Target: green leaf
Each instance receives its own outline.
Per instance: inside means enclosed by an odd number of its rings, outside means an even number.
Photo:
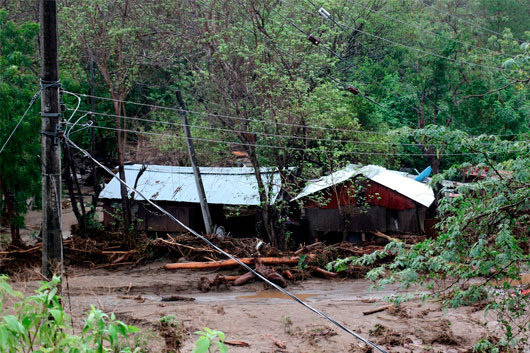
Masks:
[[[52,315],[55,321],[58,325],[61,325],[63,322],[63,311],[58,309],[50,309],[49,311]]]
[[[24,327],[23,326],[14,315],[7,315],[5,316],[4,317],[4,321],[5,321],[8,328],[12,331],[19,333],[24,333],[25,331]]]
[[[203,336],[202,336],[195,342],[195,346],[192,352],[193,353],[204,353],[208,352],[209,348],[210,348],[211,342],[207,337]]]
[[[111,346],[114,346],[118,340],[118,330],[115,325],[109,325],[108,330],[110,342]]]
[[[220,353],[226,353],[228,352],[228,348],[227,347],[223,342],[217,341],[215,342],[218,348],[219,352]]]
[[[0,347],[7,347],[8,341],[9,333],[6,326],[2,325],[1,327],[0,325]]]

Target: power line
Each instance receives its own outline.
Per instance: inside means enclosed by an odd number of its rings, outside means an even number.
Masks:
[[[321,7],[319,7],[311,0],[306,0],[318,10],[318,15],[322,16],[331,21],[340,28],[345,31],[347,30],[347,27],[339,23],[331,14]],[[459,123],[451,116],[449,112],[442,108],[436,103],[430,99],[427,95],[423,95],[427,100],[433,104],[433,106],[441,112],[446,111],[451,119],[458,128],[467,133],[469,132]],[[412,87],[417,94],[421,94],[420,93],[419,89],[407,81],[402,79],[398,71],[398,78],[406,84],[407,86]],[[376,84],[384,89],[388,92],[391,92],[388,88],[376,81],[370,78]],[[407,102],[404,104],[411,106],[418,114],[422,113],[418,109]],[[427,116],[432,123],[437,124],[433,117]],[[347,70],[350,70],[356,64],[352,64]],[[366,48],[362,42],[359,44],[364,48]],[[316,13],[310,12],[313,15],[317,15]],[[357,70],[360,71],[364,73],[362,70]]]
[[[459,20],[470,25],[471,26],[491,33],[497,35],[503,38],[503,34],[493,30],[487,28],[477,24],[469,20],[467,20],[455,14],[452,14],[434,6],[435,2],[434,1],[431,5],[427,4],[422,0],[418,0],[418,2],[424,6],[430,7],[431,8],[438,12],[451,17]],[[516,40],[520,43],[523,43],[524,41],[520,39],[514,38]]]
[[[380,135],[389,135],[385,132],[360,130],[336,128],[331,128],[313,125],[308,125],[278,122],[266,120],[259,120],[214,113],[205,112],[190,110],[183,110],[179,108],[137,102],[125,100],[121,100],[81,93],[75,93],[80,96],[110,101],[117,101],[123,103],[149,107],[154,109],[158,109],[179,112],[184,111],[191,114],[204,115],[249,122],[254,123],[284,126],[294,128],[292,127],[329,131],[338,132]],[[525,135],[525,133],[520,134],[493,134],[487,136],[496,136],[501,137],[520,136]],[[469,136],[473,138],[478,136]],[[105,113],[97,113],[100,114],[107,114]]]
[[[208,130],[225,132],[250,134],[259,136],[297,139],[311,141],[319,141],[343,143],[353,143],[365,145],[384,145],[407,146],[419,146],[419,144],[413,143],[395,143],[382,141],[380,142],[362,141],[350,139],[336,139],[289,135],[275,134],[257,131],[240,130],[198,125],[187,125],[191,128]],[[130,120],[174,126],[179,127],[183,127],[182,123],[177,123],[166,121],[157,120],[126,116],[121,116],[113,114],[79,110],[80,113],[86,113],[79,120],[89,114],[108,117],[117,117]],[[365,131],[358,131],[357,134],[364,135]],[[429,144],[432,146],[443,146],[439,144]]]
[[[428,55],[432,56],[457,63],[474,66],[486,68],[501,71],[508,70],[504,68],[476,63],[469,62],[464,60],[456,59],[448,57],[420,48],[399,42],[367,32],[360,29],[345,25],[340,24],[330,16],[326,17],[343,29],[346,28],[386,42],[395,45],[422,53]],[[510,70],[514,69],[509,69]]]
[[[119,100],[111,98],[90,95],[81,93],[76,93],[81,96],[86,97],[92,97],[98,99],[110,101],[118,101],[123,103],[149,107],[149,108],[168,110],[178,112],[185,111],[191,114],[205,115],[215,117],[249,122],[254,123],[266,124],[293,127],[315,129],[327,131],[370,134],[381,135],[387,135],[387,133],[375,131],[368,131],[347,129],[335,128],[330,128],[312,125],[306,125],[290,123],[277,122],[265,120],[258,120],[249,118],[237,117],[221,114],[188,110],[183,110],[179,108],[170,107],[158,105],[142,103],[124,100]]]
[[[471,152],[449,153],[439,152],[441,153],[422,153],[378,152],[350,151],[324,150],[317,148],[308,148],[272,145],[255,143],[248,143],[205,138],[192,137],[193,140],[210,143],[227,144],[237,146],[245,146],[261,148],[297,151],[315,153],[344,154],[342,155],[361,155],[402,156],[410,156],[423,157],[444,155],[445,156],[466,156],[483,155],[483,152]],[[185,137],[178,135],[128,129],[98,126],[94,126],[94,128],[104,130],[124,132],[143,135],[162,136],[181,139],[185,139]],[[489,154],[501,154],[518,152],[519,151],[499,152],[486,152]]]
[[[42,89],[35,93],[35,94],[30,101],[28,106],[26,110],[14,128],[11,132],[6,140],[0,150],[0,154],[2,153],[4,149],[11,139],[14,134],[15,133],[27,114],[31,108],[32,106],[39,96],[42,90]]]
[[[354,0],[347,0],[355,6],[363,8],[371,12],[388,19],[408,26],[420,30],[421,32],[428,33],[437,37],[463,45],[467,44],[468,45],[474,48],[482,50],[487,51],[495,55],[501,55],[508,58],[511,57],[510,55],[477,45],[464,41],[447,37],[419,26],[413,23],[406,21],[393,17],[381,12],[380,10],[376,10],[362,4]]]
[[[277,134],[258,131],[253,131],[232,129],[198,125],[186,125],[191,128],[232,133],[238,134],[238,133],[269,137],[274,137],[292,139],[297,139],[307,141],[317,141],[341,143],[353,143],[363,145],[378,145],[401,146],[412,146],[421,147],[423,144],[413,143],[405,143],[381,141],[377,142],[367,141],[361,141],[353,139],[342,139],[324,138],[303,136],[291,135]],[[182,123],[177,123],[168,121],[142,118],[136,117],[115,115],[115,114],[95,112],[91,111],[79,110],[77,111],[85,114],[79,118],[74,125],[76,124],[87,115],[93,115],[116,118],[117,117],[128,120],[138,121],[156,124],[168,125],[178,127],[183,127]],[[429,144],[429,146],[446,146],[443,144]],[[357,131],[357,134],[364,135],[366,131]],[[68,110],[73,110],[69,108]]]
[[[162,213],[210,246],[225,256],[236,262],[241,266],[255,275],[269,285],[288,296],[314,313],[329,321],[344,331],[372,347],[383,353],[387,353],[386,351],[343,325],[334,319],[324,313],[313,307],[290,292],[269,280],[231,254],[225,251],[197,232],[183,223],[170,213],[146,197],[143,193],[131,186],[121,179],[107,167],[100,163],[85,150],[76,145],[72,140],[66,139],[66,143],[71,145],[115,178],[123,185],[143,198],[148,203]]]
[[[375,80],[367,73],[358,67],[357,67],[355,72],[359,72],[373,83],[389,92],[389,89],[380,83]],[[396,113],[392,111],[388,108],[366,96],[363,95],[363,99],[364,98],[373,103],[384,109],[392,115],[399,118]],[[323,45],[322,47],[333,54],[335,56],[342,62],[346,62],[344,58],[336,52],[327,47],[328,46]],[[410,107],[418,113],[420,113],[417,107],[411,104],[404,100],[404,104]],[[289,23],[294,25],[294,23],[290,20],[284,16],[278,11],[274,10],[282,18]],[[329,75],[325,75],[338,82],[345,88],[345,83]],[[308,37],[309,37],[309,33],[302,30],[300,27],[296,26],[296,28]],[[334,20],[330,17],[333,22],[342,29],[345,30],[345,28],[339,23]],[[356,64],[352,64],[348,69],[349,70],[355,66],[357,66]],[[311,0],[308,0],[312,5],[318,8]],[[431,121],[435,124],[434,118],[428,117]],[[323,40],[319,39],[320,40],[319,44],[323,44]],[[317,15],[315,13],[309,12],[309,14],[313,15]],[[407,123],[411,127],[415,127],[411,124]]]

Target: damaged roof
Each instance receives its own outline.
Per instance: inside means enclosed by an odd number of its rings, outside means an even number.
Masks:
[[[305,197],[332,186],[337,185],[354,177],[361,175],[396,192],[405,196],[421,204],[426,207],[430,206],[434,200],[434,193],[431,187],[406,176],[405,173],[389,170],[379,166],[369,165],[362,167],[355,165],[349,165],[345,168],[337,171],[329,175],[310,181],[300,194],[295,197],[292,201]]]
[[[200,171],[208,204],[214,204],[256,206],[260,204],[257,181],[252,167],[201,167]],[[137,183],[137,190],[153,201],[165,201],[199,203],[199,199],[192,168],[188,167],[148,165],[146,170],[140,177]],[[273,168],[261,168],[260,170],[264,184],[271,187],[270,202],[274,202],[280,190],[281,182],[280,174]],[[120,182],[114,177],[105,187],[100,196],[101,199],[120,199]],[[134,185],[139,172],[142,167],[141,163],[125,166],[126,181],[130,185]],[[133,199],[138,200],[144,199],[136,193]]]

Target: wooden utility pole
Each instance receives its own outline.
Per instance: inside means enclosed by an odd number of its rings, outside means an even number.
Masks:
[[[58,133],[60,116],[59,90],[58,53],[57,8],[56,0],[40,0],[41,85],[43,89],[41,94],[42,138],[42,212],[43,216],[42,223],[42,273],[48,280],[54,275],[62,275],[63,267],[63,254],[61,224],[61,156]]]
[[[198,169],[193,143],[189,126],[187,118],[186,105],[183,99],[180,91],[176,91],[176,96],[180,106],[183,126],[185,133],[189,154],[192,167],[194,173],[195,181],[199,197],[200,204],[205,226],[206,233],[211,235],[212,231],[212,223],[210,214],[205,193],[199,168]]]

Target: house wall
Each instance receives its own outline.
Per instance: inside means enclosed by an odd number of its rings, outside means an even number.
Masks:
[[[165,232],[185,232],[186,229],[163,214],[152,206],[141,202],[136,202],[132,208],[133,218],[137,220],[137,230],[142,231]],[[104,213],[104,227],[114,229],[119,220],[115,217],[120,217],[121,211],[121,203],[117,200],[105,200],[103,205]],[[187,226],[191,225],[192,216],[194,212],[192,205],[160,205],[166,210]]]
[[[246,207],[244,211],[235,213],[224,210],[223,205],[214,204],[210,204],[209,207],[213,225],[222,226],[233,236],[247,237],[256,235],[256,207]],[[132,208],[133,215],[138,221],[136,229],[140,231],[172,233],[187,232],[186,229],[150,205],[144,202],[136,202]],[[159,202],[159,205],[170,213],[187,226],[199,232],[204,232],[205,230],[200,204],[191,203]],[[103,208],[104,210],[104,226],[109,229],[116,228],[117,219],[111,215],[120,215],[121,204],[119,200],[104,200]],[[235,211],[239,207],[229,207]]]
[[[336,209],[341,206],[347,205],[366,204],[373,206],[381,206],[387,208],[398,210],[402,210],[415,208],[416,205],[414,201],[378,183],[369,180],[360,182],[348,182],[338,185],[332,186],[318,194],[318,196],[312,195],[305,198],[304,203],[304,207],[309,208]]]
[[[334,232],[345,233],[357,233],[375,231],[379,231],[391,233],[423,233],[426,208],[410,199],[384,186],[369,180],[356,184],[349,182],[329,188],[318,196],[304,200],[305,212],[311,234],[315,237]]]

